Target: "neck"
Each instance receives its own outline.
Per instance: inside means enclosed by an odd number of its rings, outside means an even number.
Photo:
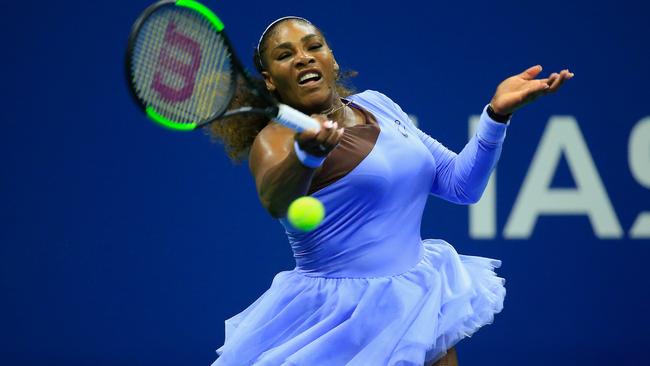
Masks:
[[[308,115],[318,114],[321,115],[326,116],[330,119],[334,119],[342,117],[346,108],[343,108],[348,104],[344,104],[338,94],[334,93],[329,99],[328,101],[320,105],[315,105],[310,108],[302,108],[298,106],[291,105],[295,108]]]
[[[336,102],[329,108],[320,114],[326,115],[329,119],[340,122],[344,122],[347,107],[351,102],[347,100],[344,104],[338,96]]]

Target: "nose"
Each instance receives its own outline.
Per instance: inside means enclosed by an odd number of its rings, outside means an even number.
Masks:
[[[300,50],[296,55],[295,60],[295,66],[301,68],[307,66],[307,65],[315,62],[315,58],[308,53],[307,54],[304,50]]]

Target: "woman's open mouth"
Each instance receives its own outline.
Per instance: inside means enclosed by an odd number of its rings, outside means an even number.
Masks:
[[[322,76],[319,71],[313,70],[315,71],[308,71],[299,73],[298,84],[301,86],[309,86],[314,85],[321,81],[322,80]]]

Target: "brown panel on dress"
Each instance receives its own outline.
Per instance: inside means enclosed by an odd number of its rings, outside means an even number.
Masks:
[[[380,131],[379,127],[374,116],[364,109],[351,102],[350,106],[362,112],[365,117],[365,124],[360,124],[350,127],[346,127],[344,133],[335,149],[331,151],[324,163],[316,174],[312,180],[308,193],[311,194],[339,180],[359,165],[362,160],[371,152],[378,138]]]

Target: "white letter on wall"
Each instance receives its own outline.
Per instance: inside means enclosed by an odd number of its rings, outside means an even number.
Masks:
[[[597,238],[622,238],[622,229],[576,121],[573,117],[563,116],[550,119],[504,230],[504,237],[511,239],[525,239],[530,237],[538,217],[543,214],[562,215],[588,215]],[[566,159],[577,188],[550,188],[554,174],[563,153]]]
[[[630,135],[628,146],[628,160],[631,172],[637,182],[645,188],[650,188],[650,117],[646,117],[638,122],[633,129]],[[637,217],[629,233],[630,238],[650,238],[650,212],[641,212]]]
[[[475,239],[493,239],[496,235],[496,167],[490,177],[484,192],[480,200],[475,204],[469,206],[469,237]],[[473,137],[479,121],[479,116],[471,116],[469,120],[469,139]]]

